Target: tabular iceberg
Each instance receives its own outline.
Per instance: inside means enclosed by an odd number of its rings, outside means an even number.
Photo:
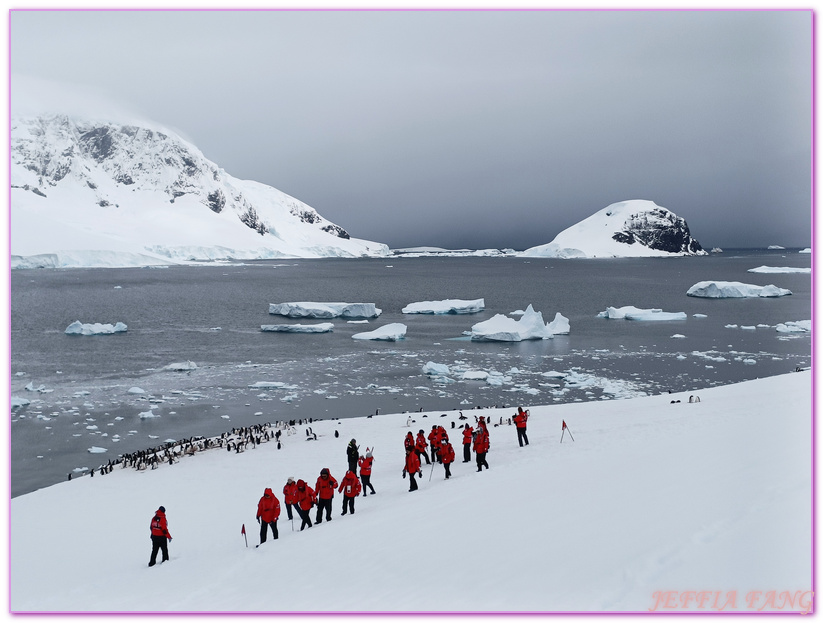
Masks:
[[[558,312],[551,323],[544,323],[542,312],[536,312],[530,304],[520,319],[516,320],[499,313],[488,320],[475,324],[471,330],[471,339],[475,341],[519,341],[533,339],[551,339],[554,335],[568,333],[570,329],[568,320]]]
[[[787,333],[806,333],[811,332],[811,320],[805,320],[801,321],[789,321],[785,323],[779,323],[776,327],[776,332]]]
[[[663,312],[662,309],[643,309],[632,306],[626,306],[618,308],[609,307],[604,311],[599,313],[597,317],[611,319],[622,319],[638,321],[660,321],[685,320],[688,316],[683,312]]]
[[[69,335],[102,335],[118,333],[127,331],[127,325],[121,322],[114,324],[90,323],[84,324],[79,321],[75,321],[66,328],[65,333]]]
[[[439,301],[427,301],[412,303],[402,309],[402,313],[407,314],[469,314],[479,312],[485,310],[485,302],[483,298],[473,300],[450,299]]]
[[[746,298],[769,297],[779,297],[793,294],[790,290],[779,288],[773,285],[761,286],[746,284],[739,282],[711,281],[703,281],[694,285],[687,291],[687,295],[695,297],[714,298]]]
[[[304,333],[324,333],[331,332],[334,326],[333,323],[321,323],[313,325],[291,324],[261,325],[261,331],[268,332]]]
[[[352,335],[352,339],[363,340],[372,340],[395,341],[400,340],[405,338],[407,327],[401,323],[391,323],[372,331],[360,333]]]
[[[281,315],[289,317],[312,318],[332,318],[336,317],[351,318],[368,318],[380,316],[383,310],[376,308],[375,303],[342,303],[338,302],[332,303],[310,302],[289,302],[277,304],[273,303],[269,305],[269,313],[273,315]]]
[[[762,266],[750,269],[746,272],[766,274],[785,274],[794,273],[811,274],[811,268],[791,267],[774,267],[762,265]]]

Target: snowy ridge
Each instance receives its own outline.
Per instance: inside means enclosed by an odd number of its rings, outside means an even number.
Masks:
[[[635,257],[659,257],[707,254],[696,240],[692,238],[685,220],[666,209],[646,200],[631,200],[612,204],[558,234],[551,243],[530,248],[519,254],[524,257],[585,258]]]
[[[233,259],[266,259],[282,257],[380,257],[390,254],[387,245],[353,238],[341,227],[325,219],[311,207],[268,185],[234,178],[209,160],[193,145],[166,129],[71,118],[65,114],[13,119],[11,129],[12,266],[133,266]]]
[[[801,372],[705,390],[632,399],[544,406],[529,405],[528,447],[518,448],[514,427],[507,424],[515,408],[464,411],[465,421],[454,411],[388,415],[311,423],[318,440],[306,443],[305,426],[282,438],[282,450],[272,441],[240,454],[213,449],[148,472],[117,468],[109,475],[79,478],[11,499],[10,605],[11,611],[260,611],[323,612],[484,611],[669,612],[713,613],[710,599],[703,611],[692,601],[676,610],[661,608],[654,591],[722,590],[724,613],[779,609],[801,611],[808,600],[767,604],[763,593],[750,610],[746,597],[752,591],[775,590],[804,594],[812,589],[811,373]],[[278,523],[280,538],[257,549],[256,503],[267,486],[283,501],[282,489],[289,475],[312,484],[324,466],[339,480],[346,469],[346,444],[354,437],[361,449],[376,448],[372,482],[378,495],[356,498],[354,515],[342,517],[340,493],[333,500],[333,520],[300,532],[297,518],[294,533],[283,509]],[[402,474],[404,433],[435,425],[444,425],[458,454],[447,482],[441,465],[424,466],[419,492],[410,493]],[[490,422],[489,469],[477,474],[474,463],[462,464],[459,427],[483,414]],[[443,560],[460,561],[461,571],[444,578],[441,568],[411,575],[389,552],[414,552],[434,544]],[[161,503],[166,509],[171,534],[170,561],[149,570],[149,520]],[[513,511],[512,500],[524,500],[537,519],[525,520]],[[76,536],[86,531],[93,510],[95,548]],[[245,525],[250,547],[245,547],[240,526]],[[757,543],[757,564],[752,564],[752,543]],[[361,568],[369,572],[366,592]],[[569,428],[560,444],[563,421]],[[689,404],[692,393],[702,401]]]

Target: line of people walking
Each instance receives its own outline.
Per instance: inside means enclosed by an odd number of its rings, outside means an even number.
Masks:
[[[316,506],[315,524],[322,523],[324,516],[327,522],[332,520],[332,502],[335,490],[343,496],[341,515],[354,514],[356,497],[362,492],[364,496],[377,494],[370,480],[374,459],[371,447],[361,456],[355,438],[346,447],[348,469],[339,484],[327,467],[322,468],[313,489],[305,480],[289,477],[283,488],[284,503],[288,519],[293,522],[295,511],[301,520],[300,531],[313,527],[310,511]],[[421,458],[429,465],[436,463],[444,465],[445,480],[451,478],[451,465],[457,458],[445,427],[434,425],[427,436],[422,428],[415,437],[410,430],[404,439],[405,461],[401,476],[409,476],[409,492],[419,490],[416,477],[422,476]],[[462,429],[463,463],[470,463],[473,449],[478,473],[489,468],[487,454],[490,448],[489,433],[485,417],[478,418],[476,429],[466,423]],[[269,486],[258,502],[256,518],[260,526],[258,547],[267,541],[269,530],[275,540],[279,538],[277,523],[281,513],[281,503]],[[164,507],[160,505],[151,522],[152,551],[149,566],[154,566],[159,552],[163,554],[162,563],[169,559],[167,545],[171,539]],[[519,407],[513,419],[520,447],[529,444],[525,428],[530,413]],[[431,448],[431,459],[428,453]]]

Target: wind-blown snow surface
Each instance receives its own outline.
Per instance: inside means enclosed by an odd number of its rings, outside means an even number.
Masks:
[[[401,473],[409,413],[311,423],[318,440],[307,442],[302,426],[296,436],[284,436],[281,451],[271,442],[240,454],[213,449],[145,473],[122,468],[104,476],[79,478],[11,499],[11,610],[26,611],[647,611],[657,604],[656,591],[720,591],[727,611],[746,611],[750,591],[808,591],[812,589],[811,373],[802,372],[694,392],[702,402],[690,404],[689,393],[545,407],[530,406],[529,447],[518,448],[514,426],[491,427],[490,469],[477,474],[473,463],[461,464],[459,420],[455,412],[412,413],[411,431],[445,425],[459,455],[447,482],[441,466],[426,467],[419,491],[410,494]],[[279,522],[280,538],[257,549],[256,505],[265,487],[271,487],[282,502],[282,486],[290,475],[313,483],[324,466],[339,480],[346,468],[346,446],[353,437],[362,450],[374,446],[374,496],[356,498],[356,514],[340,517],[341,498],[335,494],[333,521],[293,533],[284,511]],[[148,569],[150,518],[161,503],[168,510],[171,561]],[[496,422],[513,415],[513,409],[464,411],[472,425],[477,414]],[[564,419],[572,435],[559,444]],[[246,549],[239,530],[245,523],[250,548]],[[692,600],[689,611],[701,612]],[[702,612],[711,612],[711,599]]]
[[[11,239],[12,267],[139,266],[233,259],[265,259],[281,257],[377,257],[390,255],[385,244],[352,238],[343,228],[325,219],[311,207],[277,189],[254,181],[236,179],[203,156],[199,149],[165,128],[68,117],[64,114],[12,119],[11,128]]]
[[[612,204],[558,234],[550,243],[530,248],[518,255],[525,257],[580,258],[644,257],[666,257],[686,255],[707,255],[700,245],[691,235],[685,220],[672,212],[647,200],[630,200]]]

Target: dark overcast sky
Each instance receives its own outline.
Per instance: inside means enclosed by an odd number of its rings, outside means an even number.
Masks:
[[[384,242],[393,247],[418,246],[523,248],[549,242],[558,232],[613,202],[647,198],[685,218],[696,238],[706,247],[807,246],[811,243],[812,11],[646,11],[11,11],[11,69],[14,75],[94,91],[182,134],[231,175],[269,184],[304,201],[357,237]],[[12,83],[12,111],[21,102]]]

